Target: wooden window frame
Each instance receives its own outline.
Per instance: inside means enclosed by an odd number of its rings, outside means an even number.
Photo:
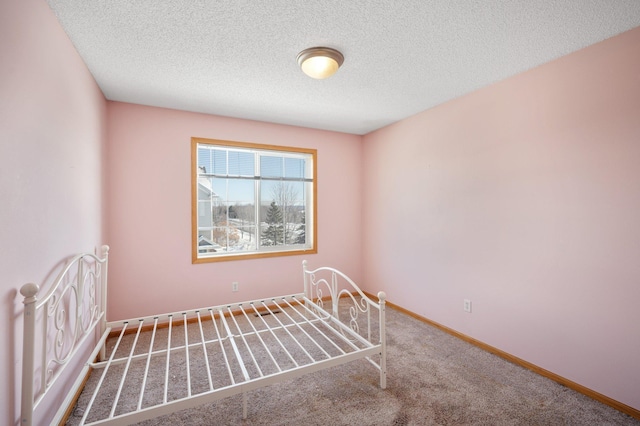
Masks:
[[[196,137],[191,137],[191,163],[192,215],[191,219],[192,227],[192,263],[196,264],[203,263],[285,256],[313,254],[317,253],[317,225],[318,221],[317,214],[317,150],[313,149],[274,145],[211,139]],[[312,199],[304,202],[306,207],[311,206],[312,218],[308,217],[308,211],[305,207],[305,236],[311,239],[309,246],[302,248],[292,248],[288,246],[282,250],[277,249],[278,246],[271,246],[267,249],[261,248],[258,242],[258,250],[243,252],[225,252],[206,256],[200,255],[199,248],[198,185],[199,172],[198,157],[198,145],[210,145],[225,148],[236,148],[267,153],[300,154],[311,157],[311,182],[312,190],[306,195]],[[255,198],[256,202],[260,203],[260,195],[256,193]],[[259,216],[254,222],[259,223]],[[262,179],[256,175],[254,179]]]

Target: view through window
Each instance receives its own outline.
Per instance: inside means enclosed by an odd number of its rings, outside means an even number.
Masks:
[[[316,252],[315,217],[315,166],[316,150],[237,142],[192,138],[192,230],[193,234],[192,251],[194,263],[220,260],[243,259],[257,257],[298,254]]]

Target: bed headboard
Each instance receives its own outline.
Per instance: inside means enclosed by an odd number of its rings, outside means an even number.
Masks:
[[[102,335],[105,331],[106,325],[107,270],[109,246],[101,246],[101,254],[81,253],[69,259],[48,292],[43,295],[39,294],[39,286],[32,283],[26,284],[19,290],[24,297],[24,310],[21,425],[30,425],[33,420],[33,412],[43,398],[60,376],[68,363],[82,346],[86,339],[97,334],[93,333],[98,326]]]

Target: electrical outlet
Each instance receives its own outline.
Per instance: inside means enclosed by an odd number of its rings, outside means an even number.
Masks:
[[[465,312],[471,313],[471,301],[468,299],[464,299],[464,301],[463,308]]]
[[[239,283],[237,282],[232,282],[232,290],[233,292],[237,292],[239,289]]]

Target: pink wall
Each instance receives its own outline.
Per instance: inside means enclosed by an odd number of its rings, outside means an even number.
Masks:
[[[363,196],[363,274],[369,290],[383,288],[394,303],[640,410],[640,311],[636,302],[640,299],[640,215],[640,28],[415,116],[363,137]],[[463,312],[463,298],[472,300],[472,314]]]
[[[360,277],[361,171],[361,137],[351,135],[127,104],[109,102],[108,107],[109,146],[108,151],[109,190],[108,195],[108,238],[111,249],[110,256],[109,319],[121,319],[148,314],[173,311],[302,291],[301,261],[307,257],[312,267],[331,265],[342,269],[358,282]],[[201,264],[191,264],[191,174],[190,140],[193,136],[318,149],[318,255],[294,256]],[[240,292],[232,293],[231,287],[233,281],[239,282]]]
[[[17,424],[19,416],[22,342],[22,298],[16,290],[25,283],[49,284],[58,271],[53,267],[70,255],[82,250],[92,251],[103,243],[103,144],[105,140],[106,102],[90,74],[46,3],[40,0],[0,1],[0,158],[2,162],[0,169],[0,261],[2,300],[0,331],[4,344],[0,345],[0,411],[3,424]],[[45,401],[37,419],[39,424],[48,424],[47,405],[57,408],[61,395],[53,395],[58,401]]]

